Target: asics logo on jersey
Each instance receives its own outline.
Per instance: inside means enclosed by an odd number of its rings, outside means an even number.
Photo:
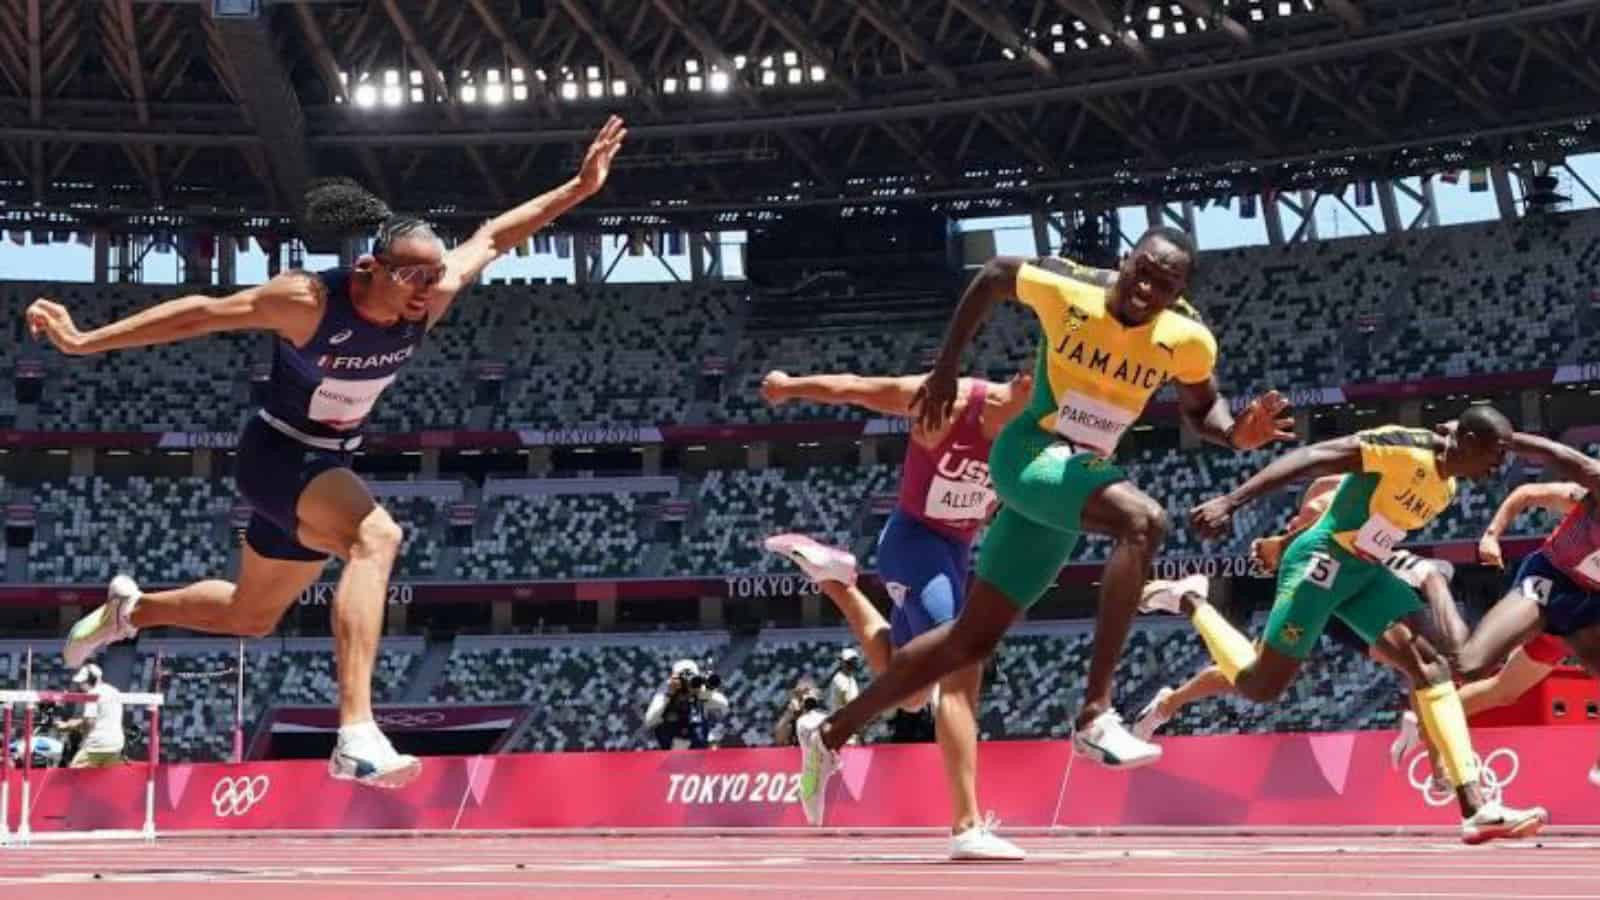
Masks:
[[[222,777],[214,785],[211,795],[215,815],[219,817],[242,816],[265,798],[270,787],[270,780],[265,774],[256,776]]]
[[[318,358],[318,368],[328,371],[359,370],[396,365],[408,359],[415,352],[416,346],[407,346],[395,351],[365,356],[342,356],[324,355]]]
[[[343,343],[353,336],[353,330],[346,329],[331,336],[327,341],[333,345],[338,345]]]

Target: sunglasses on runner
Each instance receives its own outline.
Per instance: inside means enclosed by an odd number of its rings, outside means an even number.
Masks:
[[[412,286],[430,287],[440,282],[445,272],[445,266],[440,264],[395,265],[380,255],[378,260],[386,269],[390,278],[401,285]]]

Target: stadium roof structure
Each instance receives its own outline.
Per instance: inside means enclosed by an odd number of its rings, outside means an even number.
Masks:
[[[593,227],[660,224],[739,228],[805,205],[872,213],[920,204],[968,216],[1316,188],[1500,162],[1555,160],[1600,146],[1600,2],[1577,0],[645,0],[0,0],[0,223],[287,222],[309,177],[348,173],[402,207],[467,225],[573,170],[589,133],[611,112],[627,117],[631,138],[609,188],[578,214]]]

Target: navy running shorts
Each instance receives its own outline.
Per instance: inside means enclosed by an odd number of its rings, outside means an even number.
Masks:
[[[1600,592],[1591,592],[1576,582],[1553,563],[1541,550],[1524,558],[1515,575],[1512,590],[1530,598],[1540,606],[1545,618],[1544,632],[1564,638],[1600,621]]]
[[[239,492],[252,506],[253,512],[246,531],[246,543],[257,553],[266,558],[299,561],[325,561],[329,554],[306,547],[298,541],[297,503],[306,486],[319,475],[331,469],[350,468],[354,453],[324,450],[310,447],[278,431],[258,417],[252,416],[239,437],[235,478]]]
[[[936,532],[897,508],[890,516],[878,539],[877,568],[894,605],[890,617],[892,647],[901,647],[919,635],[950,621],[957,615],[964,600],[970,563],[970,546]]]

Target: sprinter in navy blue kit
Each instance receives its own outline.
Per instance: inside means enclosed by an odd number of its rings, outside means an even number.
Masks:
[[[427,221],[399,214],[346,178],[320,183],[306,194],[306,231],[326,236],[373,235],[373,248],[349,269],[283,273],[265,284],[222,297],[188,296],[162,303],[101,328],[81,333],[62,304],[37,299],[25,313],[30,331],[71,356],[176,342],[222,331],[263,330],[277,335],[266,403],[242,430],[235,481],[253,508],[236,583],[211,579],[170,591],[143,594],[128,574],[112,578],[106,603],[74,625],[63,653],[74,668],[103,647],[147,627],[172,626],[219,634],[261,637],[273,632],[286,609],[319,577],[330,554],[345,561],[333,604],[333,627],[339,670],[340,733],[328,768],[332,777],[383,787],[403,787],[421,772],[420,760],[396,752],[375,724],[371,707],[371,679],[381,631],[388,578],[402,541],[402,531],[349,467],[370,410],[454,299],[487,265],[602,188],[626,133],[620,118],[611,117],[589,147],[577,177],[485,223],[470,239],[448,251]]]

